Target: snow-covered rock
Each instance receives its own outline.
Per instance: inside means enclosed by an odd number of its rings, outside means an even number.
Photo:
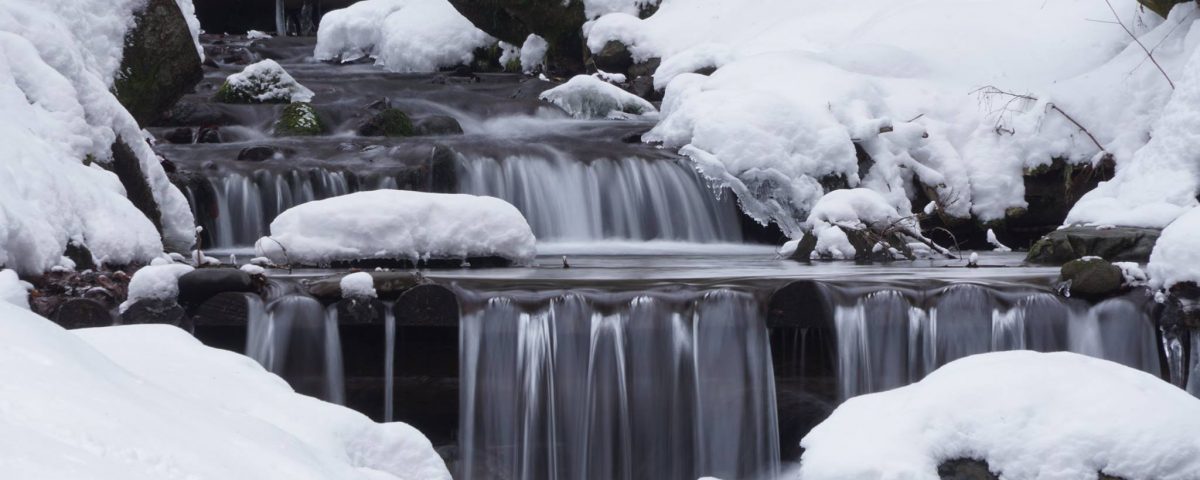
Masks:
[[[0,2],[0,112],[0,201],[0,264],[24,273],[37,274],[63,264],[63,254],[69,242],[83,243],[99,262],[113,264],[149,262],[166,248],[185,251],[193,242],[194,219],[185,197],[168,179],[158,157],[142,139],[141,128],[110,91],[121,60],[125,34],[132,25],[137,0],[48,0],[33,2]],[[112,146],[118,138],[124,138],[141,170],[161,214],[163,231],[161,237],[152,222],[130,202],[118,177],[96,164],[113,161]]]
[[[127,300],[120,305],[120,311],[124,312],[131,306],[141,300],[175,301],[179,293],[178,281],[181,276],[194,270],[193,266],[182,264],[161,264],[146,266],[135,272],[129,283]]]
[[[203,346],[184,331],[171,326],[141,325],[68,331],[25,310],[0,302],[0,339],[19,348],[0,348],[0,479],[33,479],[158,480],[169,478],[344,480],[450,480],[446,467],[423,435],[403,423],[378,424],[351,410],[294,393],[286,383],[247,357]]]
[[[303,204],[284,211],[270,225],[271,235],[258,240],[256,247],[257,254],[268,258],[276,264],[309,265],[325,265],[335,262],[366,260],[406,260],[414,262],[429,259],[464,259],[474,257],[500,257],[519,264],[531,260],[536,254],[535,238],[526,220],[514,206],[498,198],[460,194],[437,194],[407,191],[382,190],[356,193]]]
[[[312,91],[300,84],[274,60],[267,59],[247,66],[240,72],[228,76],[225,83],[221,86],[217,94],[217,100],[232,103],[278,103],[309,102],[314,95]]]
[[[20,280],[15,271],[6,269],[0,271],[0,302],[6,302],[24,309],[29,309],[28,296],[28,292],[25,283]]]
[[[640,115],[658,112],[652,103],[594,76],[586,75],[578,75],[561,85],[543,92],[538,98],[553,103],[575,118],[622,118],[633,115]]]
[[[541,37],[535,34],[530,34],[520,48],[519,56],[521,68],[524,73],[532,73],[544,65],[546,55],[550,46],[547,41]]]
[[[432,72],[440,68],[468,64],[474,60],[474,49],[495,44],[496,40],[474,26],[445,0],[364,0],[343,9],[331,11],[323,17],[318,30],[318,42],[313,53],[316,59],[326,61],[335,60],[350,62],[366,57],[374,58],[377,64],[395,72]]]
[[[816,202],[804,226],[817,240],[813,253],[821,257],[836,259],[846,259],[855,257],[857,250],[852,244],[846,232],[870,232],[880,235],[891,232],[911,234],[919,231],[919,224],[914,216],[902,216],[881,194],[865,188],[833,190]]]
[[[1151,254],[1147,270],[1151,287],[1169,289],[1179,282],[1191,282],[1200,284],[1200,207],[1196,207],[1181,216],[1163,230]]]
[[[374,280],[370,273],[364,272],[357,272],[346,275],[342,278],[339,283],[341,293],[344,298],[360,297],[373,298],[377,298],[377,293],[374,287]]]
[[[654,81],[666,89],[660,122],[644,139],[663,143],[696,160],[707,177],[736,191],[745,209],[759,221],[778,221],[789,235],[821,196],[820,178],[841,177],[852,187],[866,187],[881,193],[899,212],[911,212],[914,180],[934,191],[942,214],[991,221],[1025,207],[1022,173],[1060,158],[1077,165],[1110,153],[1121,168],[1148,139],[1148,129],[1171,95],[1170,84],[1116,21],[1106,2],[1083,0],[1046,1],[866,0],[848,3],[812,0],[745,2],[714,0],[665,0],[654,15],[643,20],[624,12],[602,16],[587,28],[589,49],[599,53],[610,40],[625,44],[636,61],[663,59]],[[1181,3],[1166,21],[1131,0],[1112,0],[1117,18],[1146,44],[1155,46],[1155,61],[1177,81],[1200,36],[1190,33],[1196,5]],[[859,173],[855,143],[873,158],[872,169]],[[710,76],[689,73],[705,67],[718,67]]]
[[[885,392],[855,397],[845,402],[800,442],[805,449],[798,475],[805,480],[906,478],[937,480],[937,464],[947,460],[967,458],[984,460],[1005,479],[1095,479],[1100,472],[1126,479],[1188,479],[1200,472],[1200,400],[1152,375],[1114,363],[1071,353],[1043,353],[1016,351],[971,356],[949,363],[916,384]]]

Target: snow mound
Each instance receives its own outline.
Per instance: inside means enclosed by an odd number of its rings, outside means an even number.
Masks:
[[[141,128],[110,91],[123,51],[125,33],[133,25],[133,13],[141,4],[134,0],[49,0],[33,2],[0,2],[0,112],[0,218],[0,264],[26,274],[39,274],[56,266],[71,267],[62,255],[69,243],[85,244],[98,262],[110,264],[149,262],[163,251],[164,245],[173,250],[185,250],[193,243],[193,217],[184,195],[170,183],[158,157],[142,139]],[[137,159],[161,213],[163,232],[161,237],[152,222],[129,201],[117,177],[97,164],[111,162],[111,146],[118,137],[125,139]]]
[[[149,300],[174,301],[178,296],[178,280],[181,276],[194,270],[191,265],[173,264],[154,264],[141,268],[135,272],[129,283],[127,300],[119,306],[122,313],[139,300]]]
[[[596,53],[610,40],[625,43],[637,61],[662,58],[654,83],[666,89],[660,121],[644,138],[671,147],[692,158],[710,180],[734,190],[747,213],[761,222],[777,222],[791,237],[820,196],[825,179],[878,191],[900,212],[910,212],[918,188],[930,191],[944,215],[990,221],[1025,208],[1023,174],[1059,158],[1077,166],[1111,154],[1121,166],[1149,139],[1148,128],[1172,94],[1169,82],[1116,22],[1117,18],[1146,44],[1155,47],[1155,61],[1177,80],[1200,37],[1191,33],[1197,5],[1182,2],[1166,21],[1141,9],[1136,0],[1112,0],[1117,17],[1105,2],[1021,0],[865,0],[853,2],[794,1],[732,2],[720,0],[665,0],[655,14],[643,20],[624,12],[601,16],[587,28],[587,46]],[[855,146],[873,159],[860,173]],[[718,67],[709,77],[692,72],[704,67]]]
[[[598,118],[620,118],[631,115],[640,115],[657,112],[655,108],[650,102],[596,77],[589,75],[578,75],[561,85],[543,92],[538,98],[553,103],[574,117],[583,119]]]
[[[326,265],[334,262],[379,259],[405,259],[415,262],[428,259],[465,259],[471,257],[500,257],[519,263],[530,261],[536,254],[535,238],[526,220],[514,206],[498,198],[460,194],[438,194],[407,191],[381,190],[356,193],[303,204],[284,211],[270,225],[271,235],[256,242],[256,252],[278,264]]]
[[[855,397],[845,402],[801,441],[804,452],[799,475],[806,480],[903,478],[937,480],[937,465],[944,460],[971,458],[984,460],[1005,479],[1095,479],[1098,472],[1130,479],[1192,479],[1200,469],[1200,439],[1194,434],[1200,427],[1200,400],[1151,375],[1118,364],[1071,353],[1043,353],[1016,351],[971,356],[949,363],[915,384],[886,392]]]
[[[426,438],[405,423],[377,424],[355,411],[294,393],[286,383],[245,356],[206,347],[182,330],[171,326],[145,325],[66,331],[45,319],[5,303],[0,303],[0,338],[20,348],[0,348],[0,394],[5,401],[0,413],[0,477],[8,479],[88,478],[98,480],[158,480],[166,478],[341,480],[450,480],[450,475]]]
[[[496,40],[474,26],[445,0],[364,0],[345,8],[328,12],[320,23],[314,55],[317,60],[350,62],[366,57],[374,58],[377,64],[396,72],[432,72],[441,68],[467,64],[473,61],[475,49],[495,44]]]
[[[814,206],[805,225],[818,241],[813,254],[834,259],[842,259],[853,258],[857,252],[850,242],[843,229],[862,231],[867,230],[877,232],[897,230],[919,232],[919,225],[913,216],[904,217],[880,194],[872,190],[864,188],[835,190],[823,196]]]
[[[372,276],[366,272],[356,272],[344,276],[340,281],[340,290],[343,298],[360,297],[373,298],[377,298],[377,293],[374,287],[374,281]]]
[[[520,48],[520,54],[519,58],[523,73],[531,73],[543,66],[549,47],[548,42],[543,38],[535,34],[530,34]]]
[[[0,270],[0,302],[6,302],[24,309],[29,309],[28,296],[28,291],[25,283],[20,280],[14,270]]]
[[[274,60],[268,59],[247,66],[240,72],[228,76],[218,95],[225,101],[232,101],[252,103],[278,103],[309,102],[314,95],[312,91],[300,84]]]
[[[1181,216],[1165,228],[1158,239],[1152,252],[1147,267],[1151,287],[1168,289],[1180,282],[1192,282],[1200,284],[1200,207],[1196,207]]]

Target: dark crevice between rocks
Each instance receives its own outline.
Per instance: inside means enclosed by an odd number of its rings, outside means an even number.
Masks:
[[[132,204],[142,212],[154,225],[161,235],[162,229],[162,222],[160,210],[151,188],[142,169],[139,159],[123,139],[119,138],[112,146],[112,162],[107,165],[117,176],[124,187],[127,195]]]

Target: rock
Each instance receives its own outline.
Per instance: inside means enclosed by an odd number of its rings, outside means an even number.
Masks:
[[[422,277],[419,273],[407,272],[369,272],[373,278],[377,296],[383,300],[395,300],[404,292],[422,282]],[[330,303],[341,299],[340,282],[342,275],[336,275],[312,281],[307,284],[308,293],[318,299]]]
[[[76,271],[92,270],[96,269],[96,263],[94,258],[89,249],[84,245],[80,245],[73,242],[69,242],[64,252],[65,256],[75,263]]]
[[[279,119],[274,126],[275,134],[281,136],[310,136],[319,135],[324,132],[325,128],[320,116],[312,105],[307,103],[292,103],[284,107]]]
[[[655,89],[652,76],[646,75],[634,77],[630,85],[630,91],[636,95],[651,102],[663,101],[663,92]]]
[[[370,117],[358,127],[358,135],[365,136],[406,137],[414,135],[414,127],[408,115],[399,109],[389,108],[384,108]]]
[[[1164,328],[1173,327],[1200,332],[1200,286],[1191,282],[1183,282],[1175,285],[1170,289],[1160,323]]]
[[[386,308],[384,304],[377,299],[371,298],[345,298],[337,302],[336,307],[338,314],[338,324],[380,324],[384,323],[386,312]]]
[[[459,306],[457,296],[450,290],[439,285],[431,284],[425,284],[416,286],[406,291],[397,299],[394,309],[397,325],[416,326],[458,326],[459,316]]]
[[[235,124],[236,120],[214,105],[206,103],[194,103],[185,101],[176,104],[164,113],[153,125],[162,126],[210,126]]]
[[[260,162],[275,158],[276,155],[283,155],[277,148],[269,146],[254,146],[243,149],[239,153],[237,159],[239,161]]]
[[[1172,7],[1177,4],[1186,2],[1188,0],[1139,0],[1140,3],[1156,13],[1161,17],[1166,18]]]
[[[997,480],[1000,478],[991,472],[988,464],[984,461],[972,459],[957,459],[945,461],[938,466],[938,475],[943,480]]]
[[[191,320],[179,304],[171,301],[155,300],[139,300],[123,312],[120,317],[120,324],[124,325],[141,324],[165,324],[177,326],[188,331],[192,330]]]
[[[248,274],[238,269],[230,268],[200,268],[181,276],[178,281],[179,291],[178,299],[180,304],[193,308],[199,306],[207,300],[220,293],[227,292],[255,292],[255,287],[252,277]]]
[[[597,69],[605,72],[612,73],[629,74],[629,69],[635,64],[632,55],[628,49],[623,43],[613,40],[606,43],[601,50],[593,55],[591,60]]]
[[[581,31],[583,25],[586,20],[583,2],[579,1],[564,2],[560,0],[449,0],[452,5],[478,28],[498,39],[514,45],[522,45],[529,34],[536,34],[547,40],[549,47],[546,60],[547,68],[572,73],[582,73],[584,69],[582,53],[585,48]]]
[[[789,258],[791,260],[807,263],[811,262],[812,256],[811,256],[816,247],[818,242],[816,236],[808,233],[806,233],[800,240],[795,251],[793,253]]]
[[[457,153],[449,147],[444,145],[435,145],[430,158],[428,191],[435,193],[456,193],[458,189],[457,174],[458,170]]]
[[[213,126],[200,128],[197,138],[196,143],[209,144],[216,144],[223,143],[221,136],[219,127]]]
[[[194,134],[192,128],[184,127],[179,127],[167,133],[164,137],[167,142],[174,144],[192,144],[193,142]]]
[[[126,195],[134,206],[140,210],[154,225],[161,235],[162,231],[161,212],[138,158],[122,138],[118,138],[111,148],[113,160],[108,166],[116,175],[126,190]]]
[[[52,316],[52,320],[57,324],[68,329],[102,327],[110,326],[115,324],[113,315],[105,305],[98,301],[86,298],[75,298],[66,301],[60,305]]]
[[[514,92],[509,97],[513,99],[538,101],[541,94],[545,91],[555,87],[555,83],[535,78],[522,81]]]
[[[230,292],[221,292],[202,302],[194,309],[192,317],[195,326],[229,326],[244,327],[248,326],[249,311],[246,293]]]
[[[1093,227],[1068,227],[1051,232],[1036,242],[1030,249],[1025,261],[1043,264],[1062,264],[1069,261],[1087,256],[1096,256],[1111,261],[1124,261],[1147,262],[1160,233],[1158,229],[1122,227],[1100,229]]]
[[[1060,273],[1061,281],[1069,282],[1069,291],[1072,296],[1079,296],[1085,298],[1100,298],[1118,292],[1123,285],[1124,277],[1120,268],[1100,258],[1091,257],[1073,260],[1063,265]]]
[[[454,117],[443,115],[434,115],[423,119],[418,122],[414,129],[414,133],[421,136],[442,135],[460,135],[464,133],[460,124]]]
[[[203,77],[201,62],[185,18],[177,3],[173,0],[149,0],[143,9],[134,15],[135,26],[126,34],[122,60],[113,88],[118,99],[142,126],[154,120],[193,88]]]

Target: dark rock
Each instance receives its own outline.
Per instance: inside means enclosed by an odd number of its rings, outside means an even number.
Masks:
[[[211,144],[216,144],[223,143],[219,127],[213,126],[200,128],[196,143]]]
[[[408,115],[399,109],[390,108],[386,108],[371,116],[358,127],[358,135],[365,136],[406,137],[414,135],[414,130],[413,125]]]
[[[191,320],[180,305],[172,301],[154,300],[139,300],[123,312],[120,317],[120,324],[124,325],[139,324],[165,324],[177,326],[188,331],[192,330]]]
[[[988,464],[984,461],[972,459],[956,459],[943,462],[938,467],[938,475],[943,480],[999,480],[998,476],[990,471]]]
[[[190,308],[196,307],[215,295],[225,292],[255,292],[255,283],[250,275],[238,269],[230,268],[201,268],[185,274],[178,279],[179,291],[179,303]]]
[[[76,271],[92,270],[96,269],[96,263],[94,258],[90,251],[86,246],[77,244],[74,242],[69,242],[64,252],[64,256],[74,262]]]
[[[135,26],[126,35],[122,62],[113,86],[118,99],[142,126],[154,120],[194,87],[203,77],[201,62],[185,18],[177,3],[172,0],[149,0],[144,9],[135,13]]]
[[[174,144],[193,144],[194,134],[192,128],[184,127],[179,127],[167,133],[163,138],[168,142]]]
[[[385,321],[386,307],[380,300],[372,298],[344,298],[336,303],[336,309],[338,313],[338,320],[339,324],[381,324]]]
[[[1095,163],[1073,164],[1058,158],[1048,164],[1023,172],[1024,198],[1029,207],[1008,212],[1004,221],[1004,229],[1012,246],[1027,246],[1062,224],[1070,210],[1085,193],[1094,189],[1100,182],[1111,179],[1115,171],[1115,163],[1110,159],[1103,159]]]
[[[66,301],[60,305],[52,316],[52,320],[57,324],[68,329],[100,327],[112,326],[115,322],[113,314],[105,305],[98,301],[86,298],[74,298]]]
[[[629,88],[632,93],[648,101],[655,102],[663,101],[663,93],[655,89],[652,76],[646,75],[634,77]]]
[[[628,74],[630,68],[635,64],[632,55],[628,49],[623,43],[614,40],[606,43],[599,52],[595,53],[592,57],[592,61],[596,68],[604,72],[613,73]]]
[[[1139,0],[1140,3],[1156,13],[1165,19],[1174,5],[1187,2],[1189,0]]]
[[[280,117],[274,125],[274,134],[282,136],[310,136],[319,135],[325,131],[325,126],[319,114],[311,104],[305,103],[290,103],[283,108]]]
[[[1160,323],[1165,327],[1177,327],[1189,330],[1200,331],[1200,286],[1191,282],[1185,282],[1174,285],[1170,290]]]
[[[409,272],[367,272],[372,276],[378,297],[383,300],[395,300],[404,292],[422,282],[423,278],[419,273]],[[336,301],[342,297],[340,286],[341,276],[332,276],[308,282],[307,287],[308,293],[318,299],[330,303]]]
[[[791,260],[808,263],[811,262],[813,252],[817,245],[817,239],[815,235],[806,233],[800,240],[797,245],[796,250],[788,257]]]
[[[192,316],[195,326],[234,326],[243,327],[247,326],[250,314],[249,309],[248,296],[253,294],[234,292],[221,292],[202,302],[194,310]]]
[[[640,131],[636,132],[632,132],[624,135],[620,139],[622,143],[631,144],[637,144],[642,143],[642,139],[646,131]]]
[[[239,161],[262,162],[273,158],[280,153],[277,148],[269,146],[255,146],[243,149],[239,153],[237,159]]]
[[[459,135],[463,134],[463,130],[460,124],[454,117],[443,115],[434,115],[420,120],[415,126],[414,131],[415,135],[427,136],[436,135]]]
[[[1069,282],[1069,291],[1072,296],[1079,296],[1085,298],[1099,298],[1116,293],[1121,289],[1124,279],[1121,269],[1105,260],[1098,258],[1075,259],[1062,266],[1060,276],[1064,282]]]
[[[122,139],[118,138],[111,148],[113,159],[109,167],[116,175],[126,190],[126,195],[134,206],[138,208],[150,220],[161,234],[162,230],[161,213],[151,188],[143,171],[139,160],[132,150]]]
[[[457,326],[459,319],[459,306],[457,296],[450,290],[437,284],[426,284],[413,287],[402,294],[395,303],[394,310],[397,325],[416,326]]]
[[[163,126],[210,126],[235,124],[236,120],[221,109],[211,104],[205,103],[194,103],[185,101],[176,104],[163,114],[154,125]]]
[[[457,170],[457,161],[458,155],[452,148],[442,145],[435,145],[430,157],[428,190],[434,193],[454,193],[458,191]]]
[[[1096,256],[1111,261],[1124,261],[1147,262],[1160,233],[1157,229],[1126,227],[1099,229],[1092,227],[1068,227],[1051,232],[1036,242],[1030,249],[1025,261],[1043,264],[1059,264],[1087,256]]]
[[[546,60],[547,68],[572,73],[582,73],[584,45],[581,29],[586,19],[583,2],[577,1],[563,2],[559,0],[450,0],[452,5],[478,28],[499,39],[514,45],[521,45],[529,34],[536,34],[547,40],[549,47]]]
[[[555,87],[555,83],[535,78],[522,81],[514,92],[510,97],[512,99],[537,101],[543,92]]]

